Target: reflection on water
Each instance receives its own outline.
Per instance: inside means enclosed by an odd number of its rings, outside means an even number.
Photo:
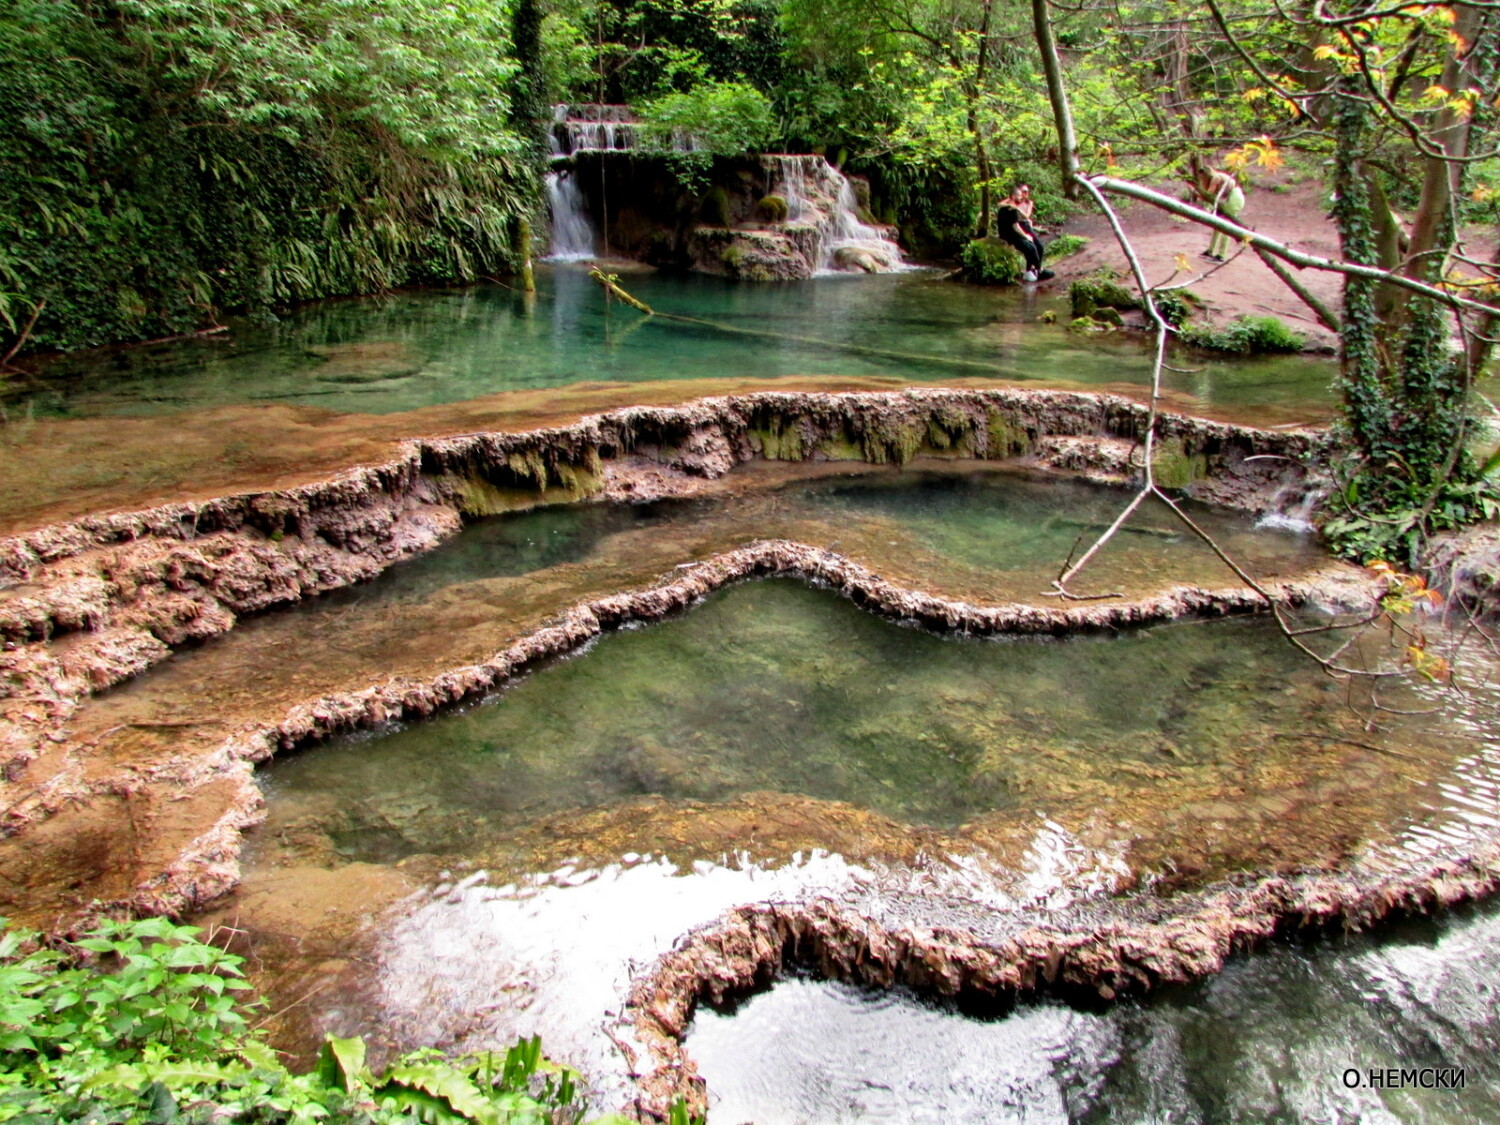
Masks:
[[[1022,907],[1055,909],[1153,877],[1165,889],[1252,871],[1381,867],[1412,829],[1463,835],[1451,788],[1480,777],[1493,790],[1484,755],[1440,719],[1405,718],[1370,742],[1338,686],[1302,662],[1264,620],[1226,620],[1058,642],[991,642],[939,637],[880,621],[828,592],[774,579],[731,587],[675,620],[602,638],[587,653],[544,669],[487,703],[422,724],[330,743],[274,762],[264,772],[270,812],[249,859],[241,926],[257,931],[257,895],[270,904],[280,939],[300,934],[283,991],[308,987],[298,959],[346,955],[309,951],[328,930],[328,875],[355,887],[373,871],[397,870],[418,892],[390,909],[359,944],[363,968],[340,962],[338,984],[300,1010],[288,1034],[378,1032],[399,1041],[478,1047],[537,1031],[616,1092],[620,1068],[608,1034],[632,977],[683,933],[737,902],[828,895],[859,912],[896,911],[914,924],[985,926]],[[1085,1032],[1107,1046],[1119,1034],[1071,1013],[1037,1008],[1038,1031],[1018,1037],[1090,1065]],[[1053,1087],[1021,1054],[1002,1097],[1037,1098],[1041,1119],[1087,1103],[1075,1089]],[[1006,1057],[1010,1023],[957,1054],[979,1066],[986,1049]],[[939,1093],[952,1085],[927,1057],[919,1081]],[[975,1121],[1000,1104],[979,1089]],[[1493,749],[1494,723],[1475,731]],[[889,1069],[877,1051],[867,1075]]]
[[[795,375],[888,375],[923,381],[968,376],[1090,385],[1149,381],[1149,351],[1138,338],[1081,335],[1035,321],[1045,307],[1066,323],[1065,298],[957,285],[925,273],[755,286],[696,276],[641,274],[630,277],[629,288],[660,311],[711,321],[739,332],[657,318],[648,320],[619,304],[607,305],[601,290],[578,267],[541,268],[536,299],[499,285],[328,302],[301,310],[272,328],[239,327],[223,336],[68,357],[46,365],[42,384],[18,387],[9,394],[30,398],[37,413],[67,416],[165,412],[245,402],[302,403],[342,411],[390,413],[508,390],[552,387],[583,382]],[[1168,373],[1167,386],[1218,408],[1253,404],[1326,409],[1331,369],[1326,361],[1297,357],[1226,361],[1194,357],[1182,373]]]
[[[678,619],[602,638],[586,654],[542,671],[483,705],[391,732],[343,740],[273,762],[264,772],[278,824],[283,816],[321,815],[338,854],[376,863],[414,853],[468,851],[477,840],[563,809],[600,807],[648,795],[712,804],[759,789],[845,802],[906,822],[950,829],[993,810],[1082,808],[1170,780],[1207,797],[1251,770],[1296,772],[1309,752],[1300,742],[1346,728],[1339,686],[1319,675],[1263,620],[1232,622],[1049,643],[964,643],[890,625],[827,593],[789,580],[737,586]],[[1164,668],[1171,668],[1172,690],[1155,690]],[[644,838],[630,846],[652,852],[663,842]]]
[[[873,994],[836,984],[789,979],[728,1014],[700,1011],[687,1045],[711,1087],[711,1120],[776,1125],[833,1125],[846,1122],[1056,1123],[1365,1122],[1455,1123],[1500,1120],[1500,1011],[1493,1001],[1500,984],[1500,906],[1490,905],[1386,929],[1381,937],[1333,938],[1273,948],[1235,961],[1215,978],[1098,1012],[1076,1011],[1054,1003],[1025,1005],[998,1021],[973,1020],[899,992]],[[1463,1090],[1370,1088],[1369,1070],[1463,1067]]]

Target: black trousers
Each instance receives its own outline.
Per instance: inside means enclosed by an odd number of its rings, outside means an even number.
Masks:
[[[1026,233],[1017,227],[1002,227],[999,236],[1022,254],[1028,269],[1034,271],[1041,271],[1044,251],[1041,240]]]

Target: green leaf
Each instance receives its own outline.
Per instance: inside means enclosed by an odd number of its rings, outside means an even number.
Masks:
[[[429,1063],[397,1063],[386,1072],[377,1095],[388,1095],[416,1091],[445,1101],[453,1111],[483,1125],[501,1125],[498,1111],[480,1092],[471,1080],[452,1065],[445,1062]]]
[[[320,1082],[325,1086],[349,1092],[359,1086],[369,1084],[372,1080],[366,1065],[366,1045],[362,1038],[343,1038],[329,1037],[324,1043],[320,1053],[316,1074]]]

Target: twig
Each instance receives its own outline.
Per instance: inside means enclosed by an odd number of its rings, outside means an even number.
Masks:
[[[46,299],[41,299],[34,307],[31,315],[14,344],[0,360],[0,368],[8,368],[11,360],[15,357],[26,342],[40,314],[47,304]]]
[[[332,979],[325,978],[298,998],[282,1008],[267,1015],[251,1027],[252,1031],[260,1028],[274,1019],[299,1006],[316,994],[333,983]]]

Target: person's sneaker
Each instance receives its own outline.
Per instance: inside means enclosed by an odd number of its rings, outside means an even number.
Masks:
[[[1039,281],[1044,281],[1055,277],[1055,273],[1051,270],[1043,269],[1037,273],[1036,278]]]
[[[1038,277],[1035,271],[1028,269],[1021,276],[1021,281],[1024,283],[1033,283],[1037,281]]]

